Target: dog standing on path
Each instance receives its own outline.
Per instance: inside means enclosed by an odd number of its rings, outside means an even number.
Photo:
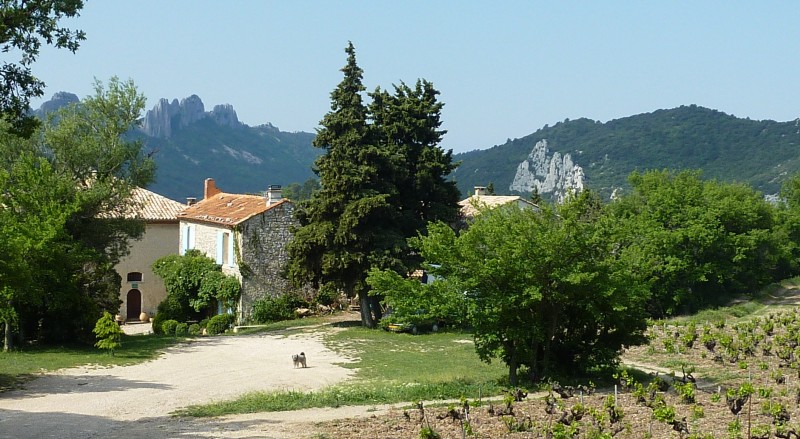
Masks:
[[[295,368],[300,367],[307,368],[306,357],[303,351],[299,354],[292,355],[292,357],[293,363]]]

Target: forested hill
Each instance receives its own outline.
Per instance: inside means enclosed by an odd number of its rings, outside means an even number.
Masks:
[[[603,123],[587,119],[569,120],[545,127],[530,135],[487,149],[457,154],[454,159],[462,162],[454,175],[462,194],[469,193],[474,186],[492,183],[497,193],[529,193],[535,186],[542,195],[551,196],[567,184],[576,182],[609,196],[615,188],[627,188],[627,177],[633,170],[664,169],[701,169],[705,178],[744,182],[767,194],[775,194],[786,177],[800,170],[800,120],[788,122],[762,121],[743,119],[718,111],[692,105],[618,119]]]

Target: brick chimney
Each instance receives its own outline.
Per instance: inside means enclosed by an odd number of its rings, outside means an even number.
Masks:
[[[282,197],[281,196],[282,189],[280,185],[270,185],[266,193],[266,202],[268,207],[280,201]]]
[[[204,186],[204,199],[208,199],[213,196],[222,192],[220,189],[218,189],[213,178],[206,178]]]
[[[486,187],[480,186],[475,186],[474,189],[474,195],[477,196],[486,196],[487,194]]]

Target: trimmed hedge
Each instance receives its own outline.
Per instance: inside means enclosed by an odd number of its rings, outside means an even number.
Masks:
[[[225,332],[231,325],[234,322],[235,316],[231,314],[221,314],[214,316],[209,320],[207,324],[206,329],[208,335],[216,335]]]

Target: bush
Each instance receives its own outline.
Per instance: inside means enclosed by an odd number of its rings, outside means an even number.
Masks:
[[[338,301],[340,294],[339,292],[332,288],[322,288],[317,295],[315,299],[316,303],[327,306],[332,306]]]
[[[186,316],[179,303],[172,297],[168,296],[165,300],[160,303],[157,308],[157,312],[153,320],[152,329],[155,334],[163,334],[163,323],[168,320],[184,321],[188,320],[188,316]]]
[[[209,318],[204,318],[199,322],[199,326],[201,329],[206,328],[209,321]]]
[[[186,323],[178,323],[176,327],[175,328],[175,335],[179,337],[184,337],[188,335],[188,329],[189,325]]]
[[[231,326],[233,322],[235,317],[231,314],[220,314],[211,318],[208,322],[206,328],[208,335],[216,335],[222,333]]]
[[[176,335],[176,328],[179,323],[178,321],[170,319],[163,322],[161,326],[162,333],[166,335]]]
[[[188,335],[192,336],[196,336],[201,334],[202,329],[200,325],[196,323],[195,323],[188,326]]]
[[[310,306],[307,301],[295,294],[286,294],[278,297],[266,297],[255,302],[253,306],[253,319],[258,323],[266,323],[284,320],[290,320],[295,318],[294,310],[298,308],[306,308]]]

